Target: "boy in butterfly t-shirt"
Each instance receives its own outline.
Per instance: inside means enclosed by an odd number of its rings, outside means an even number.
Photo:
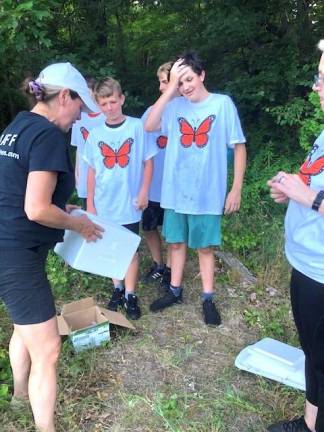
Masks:
[[[152,157],[158,152],[153,146],[149,148],[145,143],[143,126],[141,120],[123,114],[122,109],[125,99],[119,83],[115,80],[109,77],[98,82],[94,89],[95,98],[101,110],[106,117],[106,121],[103,125],[91,130],[87,142],[84,158],[89,166],[88,179],[87,211],[124,226],[137,234],[139,233],[139,222],[143,211],[148,205],[148,193],[153,171],[153,164]],[[122,281],[113,280],[115,289],[108,305],[108,309],[117,310],[118,306],[125,305],[127,317],[131,319],[138,319],[141,314],[136,295],[134,293],[137,282],[139,262],[138,254],[136,253],[125,276],[125,287]]]
[[[151,311],[160,310],[182,301],[182,282],[187,246],[197,249],[203,290],[203,315],[206,324],[220,325],[221,319],[213,301],[214,289],[214,252],[212,247],[221,243],[221,215],[238,211],[240,207],[241,193],[246,162],[245,138],[242,132],[239,118],[234,104],[228,96],[209,93],[204,85],[205,72],[201,61],[195,53],[187,53],[176,61],[172,67],[168,88],[152,107],[145,125],[146,130],[151,131],[161,128],[167,131],[168,143],[166,150],[161,199],[161,206],[165,209],[163,233],[167,242],[171,244],[171,279],[170,288],[164,296],[151,303]],[[226,197],[227,183],[227,147],[234,147],[234,177],[232,187]],[[184,97],[175,97],[177,90]]]
[[[166,265],[164,265],[161,243],[161,238],[158,230],[158,226],[162,226],[164,211],[160,205],[162,179],[165,154],[165,150],[167,143],[167,137],[160,132],[145,133],[145,138],[153,143],[157,147],[158,152],[154,158],[154,167],[152,180],[149,192],[149,200],[148,207],[143,211],[142,222],[142,227],[147,244],[154,262],[148,273],[142,278],[145,283],[160,281],[161,286],[165,286],[169,287],[170,279],[171,275],[169,247],[168,246]],[[167,87],[169,75],[172,64],[170,61],[161,65],[157,71],[157,75],[159,82],[159,89],[162,94]],[[148,113],[151,108],[150,106],[142,116],[143,123],[145,123]]]
[[[96,126],[104,123],[105,117],[100,111],[98,106],[98,112],[92,113],[81,113],[81,118],[74,123],[72,127],[71,138],[71,145],[76,147],[75,176],[77,193],[82,203],[82,208],[86,209],[87,185],[87,177],[88,167],[83,158],[85,143],[91,129]],[[94,78],[88,76],[86,79],[87,84],[91,94],[93,95],[93,89],[96,82]]]
[[[86,207],[87,189],[87,180],[88,166],[83,159],[83,155],[85,150],[85,144],[91,129],[105,122],[105,116],[101,112],[91,113],[83,113],[82,111],[80,120],[77,120],[74,124],[72,128],[71,139],[71,145],[77,147],[76,156],[75,171],[76,187],[78,196],[82,202],[82,206],[85,210]]]

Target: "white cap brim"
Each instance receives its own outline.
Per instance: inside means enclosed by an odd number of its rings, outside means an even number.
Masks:
[[[98,112],[99,108],[90,95],[90,91],[87,85],[86,81],[79,71],[70,63],[66,62],[67,63],[56,63],[48,66],[40,72],[39,77],[35,80],[40,84],[58,86],[58,87],[67,88],[77,93],[83,102],[84,106],[83,111],[90,112]]]

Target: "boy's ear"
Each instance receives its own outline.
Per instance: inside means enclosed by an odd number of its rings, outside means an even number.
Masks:
[[[121,104],[123,107],[125,100],[125,96],[123,93],[121,96]]]

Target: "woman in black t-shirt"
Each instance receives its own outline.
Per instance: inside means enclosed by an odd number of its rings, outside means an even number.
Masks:
[[[29,91],[36,98],[36,104],[30,112],[21,112],[0,136],[0,297],[4,302],[14,323],[14,331],[11,339],[9,352],[13,375],[14,386],[13,405],[20,405],[29,399],[34,416],[36,426],[39,431],[55,432],[54,411],[56,399],[56,365],[60,350],[60,338],[58,332],[54,301],[45,271],[45,264],[48,250],[57,242],[63,239],[64,229],[74,230],[89,241],[94,241],[101,237],[102,228],[92,222],[85,216],[74,217],[68,213],[75,206],[65,206],[74,186],[74,174],[69,155],[68,144],[65,133],[80,116],[81,110],[97,111],[97,107],[91,99],[86,82],[80,73],[69,63],[58,63],[49,66],[42,71],[37,79],[28,84]]]

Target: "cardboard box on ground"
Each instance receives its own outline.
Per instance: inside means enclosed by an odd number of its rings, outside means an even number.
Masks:
[[[97,305],[92,297],[84,299],[66,304],[62,307],[61,315],[57,316],[59,332],[61,336],[68,336],[71,341],[75,351],[78,352],[101,345],[110,340],[110,324],[134,330],[135,328],[121,313],[110,311]]]

